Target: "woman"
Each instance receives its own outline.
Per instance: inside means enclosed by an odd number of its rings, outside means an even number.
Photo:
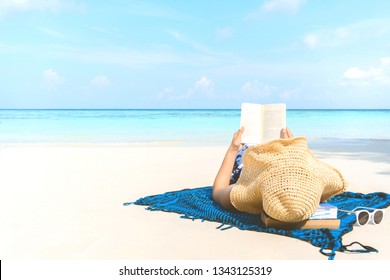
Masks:
[[[271,141],[264,144],[253,146],[248,148],[241,143],[241,138],[244,128],[240,128],[234,135],[213,185],[213,199],[224,208],[254,214],[259,214],[263,211],[273,218],[285,222],[298,222],[309,218],[316,210],[320,202],[344,191],[347,185],[341,173],[336,169],[323,162],[319,161],[310,150],[305,137],[294,137],[289,129],[282,129],[280,135],[282,139]],[[243,152],[242,160],[243,164],[242,171],[236,166]]]
[[[230,193],[234,185],[234,184],[231,180],[232,173],[236,158],[239,153],[245,146],[241,143],[241,138],[244,128],[242,127],[237,131],[235,132],[232,140],[230,145],[215,179],[213,186],[213,199],[225,208],[230,210],[234,209],[234,208],[230,200]],[[293,135],[289,129],[281,129],[281,139],[288,139],[293,138]],[[236,177],[240,174],[236,173]],[[238,180],[236,178],[234,181]]]

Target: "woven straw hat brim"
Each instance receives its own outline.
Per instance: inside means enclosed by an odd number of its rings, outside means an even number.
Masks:
[[[283,139],[275,140],[265,144],[251,147],[246,150],[243,156],[243,168],[240,177],[231,192],[230,199],[234,207],[241,211],[253,214],[258,214],[264,211],[274,219],[287,222],[298,222],[307,219],[313,215],[321,200],[325,200],[344,191],[347,185],[341,173],[336,169],[318,160],[309,149],[305,136],[291,139]]]

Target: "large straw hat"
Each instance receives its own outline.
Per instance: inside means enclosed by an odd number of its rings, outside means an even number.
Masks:
[[[243,168],[240,177],[231,192],[230,199],[235,208],[241,211],[253,214],[258,214],[264,211],[274,219],[287,222],[298,222],[309,218],[314,213],[320,202],[344,191],[347,185],[341,173],[336,169],[318,160],[309,149],[305,137],[275,140],[265,144],[249,147],[243,155]]]

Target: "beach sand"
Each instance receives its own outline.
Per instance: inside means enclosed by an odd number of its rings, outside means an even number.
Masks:
[[[146,196],[181,189],[208,186],[212,184],[227,147],[189,147],[172,144],[168,145],[150,144],[0,144],[0,259],[92,259],[131,259],[137,260],[158,259],[204,260],[217,259],[289,259],[306,260],[311,259],[326,260],[317,247],[296,239],[275,235],[241,230],[234,228],[224,231],[217,230],[218,223],[196,220],[180,219],[178,214],[158,211],[146,211],[145,207],[132,205],[124,208],[123,203]],[[327,146],[313,145],[314,152],[322,160],[338,168],[349,182],[349,191],[368,193],[377,191],[390,192],[390,146],[388,141],[358,141],[351,144],[347,142]],[[388,214],[383,223],[376,226],[357,227],[343,238],[345,245],[355,240],[378,249],[380,253],[362,254],[337,253],[336,260],[347,259],[390,259],[390,219]]]

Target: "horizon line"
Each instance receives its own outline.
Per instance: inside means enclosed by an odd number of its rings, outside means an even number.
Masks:
[[[0,108],[0,110],[56,110],[95,110],[131,110],[241,110],[241,108]],[[390,110],[390,108],[288,108],[285,110]]]

